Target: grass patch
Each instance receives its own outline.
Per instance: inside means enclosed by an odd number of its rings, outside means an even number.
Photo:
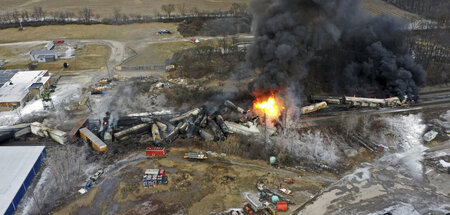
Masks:
[[[181,50],[189,48],[195,47],[195,45],[189,42],[183,41],[178,41],[176,42],[167,42],[150,44],[143,48],[135,49],[138,54],[136,58],[125,64],[128,65],[133,65],[154,64],[163,64],[166,59],[171,58],[173,54]]]
[[[110,51],[109,47],[102,45],[86,45],[83,49],[75,51],[75,57],[70,59],[59,59],[53,62],[38,63],[37,70],[48,70],[53,73],[61,75],[64,75],[65,72],[72,71],[84,70],[99,69],[105,65],[110,55]],[[13,69],[28,68],[28,64],[32,62],[29,60],[24,61],[19,61],[9,62],[3,66],[6,69]],[[65,69],[64,70],[63,66],[64,61],[70,64],[69,68]]]
[[[14,28],[0,30],[0,43],[4,43],[25,41],[48,40],[71,39],[99,39],[106,40],[129,41],[148,39],[158,40],[164,38],[181,38],[181,35],[176,31],[177,23],[144,23],[146,24],[115,25],[59,25],[35,27],[26,27],[24,31],[19,31]],[[157,32],[162,29],[168,29],[174,33],[170,35],[158,35]]]
[[[385,14],[390,15],[396,18],[401,19],[412,20],[422,18],[418,15],[399,8],[391,4],[381,0],[363,0],[361,3],[361,7],[370,14],[375,15]]]
[[[43,45],[31,45],[33,46],[28,45],[24,45],[22,46],[0,46],[0,59],[15,59],[13,60],[20,59],[28,59],[30,58],[28,52],[35,49],[39,49],[45,46]]]

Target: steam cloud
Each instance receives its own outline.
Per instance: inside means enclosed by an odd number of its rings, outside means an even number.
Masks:
[[[292,83],[297,84],[308,75],[308,71],[318,73],[331,83],[334,93],[355,94],[365,96],[374,94],[378,97],[398,96],[404,98],[415,99],[419,91],[418,87],[425,82],[425,74],[421,66],[415,64],[409,52],[405,34],[406,24],[385,15],[374,17],[367,16],[359,9],[359,0],[253,0],[250,5],[254,18],[254,26],[255,40],[249,49],[246,57],[249,68],[260,74],[249,86],[250,90],[263,92],[274,91],[285,88]]]

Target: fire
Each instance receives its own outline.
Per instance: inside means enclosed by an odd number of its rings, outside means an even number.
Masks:
[[[253,108],[254,112],[258,114],[260,117],[263,121],[265,116],[267,122],[271,123],[274,120],[278,120],[279,116],[281,115],[281,111],[282,107],[277,101],[274,95],[272,94],[271,96],[267,98],[257,97],[255,101],[253,103]]]

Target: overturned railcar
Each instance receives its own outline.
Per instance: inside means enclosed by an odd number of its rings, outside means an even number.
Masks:
[[[107,149],[107,145],[99,138],[89,130],[86,128],[82,128],[78,131],[80,132],[80,136],[85,142],[89,144],[90,143],[94,149],[101,152],[106,150]]]

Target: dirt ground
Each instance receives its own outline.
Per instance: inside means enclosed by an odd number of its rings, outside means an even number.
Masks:
[[[207,160],[200,161],[194,160],[186,160],[182,158],[185,152],[197,150],[192,148],[171,148],[167,158],[159,159],[149,159],[136,164],[127,166],[119,171],[106,173],[106,177],[87,194],[78,196],[75,200],[71,201],[54,211],[54,214],[102,214],[106,213],[123,214],[173,214],[177,212],[192,214],[208,214],[212,212],[217,212],[232,208],[242,207],[244,201],[243,192],[257,192],[255,184],[263,176],[267,186],[274,189],[282,183],[293,191],[293,196],[288,198],[294,199],[297,205],[303,203],[337,178],[333,175],[323,174],[319,177],[311,173],[273,168],[261,160],[251,160],[230,156],[211,157]],[[144,188],[141,181],[144,171],[149,168],[165,169],[167,172],[169,184],[150,188]],[[295,180],[294,184],[285,184],[282,179],[288,177]],[[287,211],[279,214],[288,214]],[[290,206],[291,210],[296,207]]]

